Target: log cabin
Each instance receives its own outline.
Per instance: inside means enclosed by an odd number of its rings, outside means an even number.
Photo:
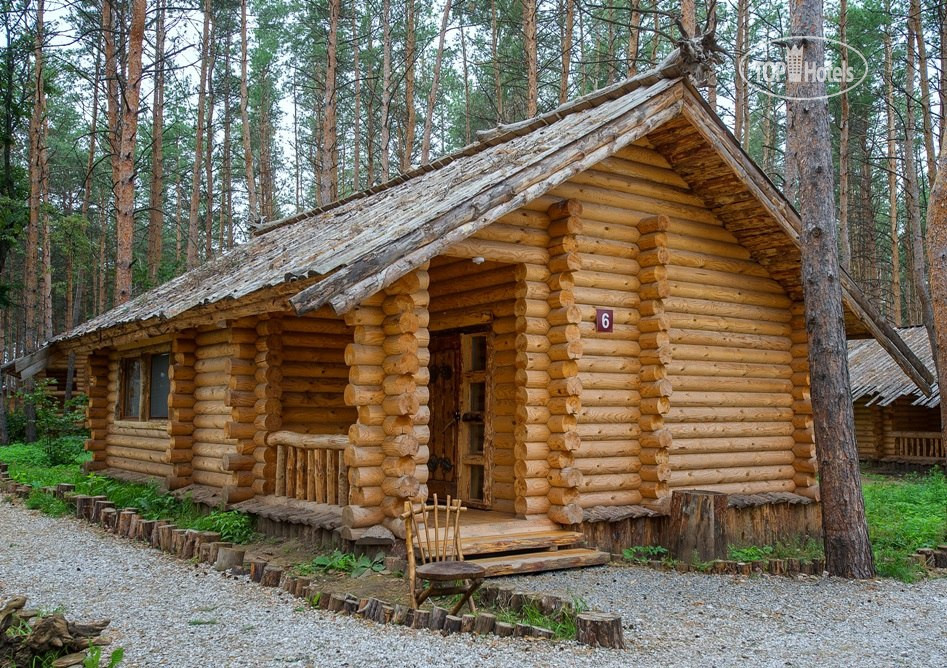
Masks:
[[[672,65],[638,75],[531,119],[482,133],[473,145],[333,204],[257,226],[252,240],[54,339],[16,366],[26,374],[71,351],[80,356],[88,379],[89,469],[106,475],[147,479],[207,503],[226,505],[337,537],[347,546],[401,538],[403,503],[450,495],[465,503],[465,552],[485,561],[491,574],[598,563],[629,544],[675,543],[701,521],[722,525],[719,551],[729,543],[757,543],[820,530],[797,213],[742,149],[681,70]],[[931,381],[927,370],[842,271],[845,324],[851,337],[873,337],[919,386]],[[715,497],[707,514],[688,511],[693,490]]]
[[[947,457],[942,436],[939,390],[935,380],[931,395],[925,395],[918,388],[872,339],[849,341],[848,355],[859,457],[867,461],[926,465],[947,464]],[[925,326],[898,328],[899,336],[929,368],[933,368],[933,360],[928,336]]]

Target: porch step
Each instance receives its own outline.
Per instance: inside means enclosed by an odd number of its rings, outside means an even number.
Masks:
[[[492,577],[577,568],[607,564],[611,558],[608,553],[592,549],[580,548],[538,552],[514,555],[505,555],[467,560],[473,563],[483,566],[487,572],[487,577]]]
[[[462,549],[465,556],[493,554],[516,551],[532,551],[557,547],[572,546],[583,542],[585,536],[580,532],[561,530],[549,530],[538,531],[506,533],[481,536],[461,536]]]

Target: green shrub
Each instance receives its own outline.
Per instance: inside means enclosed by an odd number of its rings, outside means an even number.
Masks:
[[[649,546],[634,546],[624,549],[622,553],[623,558],[627,561],[638,564],[644,564],[653,561],[667,561],[670,557],[670,553],[665,547],[651,545]]]
[[[881,575],[914,582],[922,573],[921,567],[913,560],[912,554],[918,549],[934,547],[947,541],[947,479],[942,471],[936,469],[925,475],[912,474],[900,479],[868,478],[863,485],[870,538],[873,546],[877,572]]]
[[[319,555],[309,562],[296,565],[293,570],[298,574],[305,575],[317,573],[337,572],[347,574],[352,577],[356,577],[384,570],[384,555],[380,553],[374,557],[363,555],[357,556],[336,550],[329,554]]]
[[[197,519],[191,528],[203,531],[214,531],[220,534],[221,540],[234,543],[247,543],[252,541],[256,534],[253,524],[253,520],[248,514],[236,511],[215,511]]]
[[[39,510],[45,514],[56,517],[64,516],[72,513],[72,507],[64,501],[35,488],[26,499],[26,506],[31,509]]]

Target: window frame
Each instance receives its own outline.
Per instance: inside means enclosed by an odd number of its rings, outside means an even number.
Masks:
[[[138,349],[122,354],[118,361],[118,388],[116,406],[116,419],[128,422],[154,422],[158,423],[167,422],[168,417],[151,417],[151,376],[152,358],[161,355],[169,355],[168,369],[169,377],[172,366],[170,356],[170,345],[164,344],[145,348]],[[130,415],[128,411],[126,391],[128,368],[133,360],[139,361],[140,375],[140,390],[138,400],[138,416]],[[168,396],[168,411],[170,414],[170,390]]]

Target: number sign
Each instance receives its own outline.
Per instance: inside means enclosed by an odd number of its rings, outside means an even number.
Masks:
[[[613,309],[596,308],[596,331],[601,332],[613,332]]]

